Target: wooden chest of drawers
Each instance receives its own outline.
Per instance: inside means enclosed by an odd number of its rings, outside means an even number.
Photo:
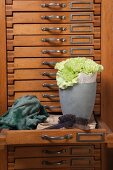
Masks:
[[[30,1],[28,0],[20,1],[16,0],[12,1],[6,0],[6,10],[7,44],[7,53],[8,89],[8,106],[10,107],[17,98],[27,94],[36,95],[42,103],[46,108],[48,112],[61,112],[58,94],[58,88],[56,84],[55,76],[56,72],[54,68],[55,63],[71,57],[85,56],[95,60],[96,62],[100,63],[101,61],[101,6],[101,1],[85,0],[80,1],[76,0],[72,1],[54,1],[46,0],[48,1],[34,0]],[[101,80],[99,74],[98,81],[97,96],[94,111],[96,114],[100,114],[100,97],[101,93],[100,84]]]
[[[0,114],[4,113],[13,103],[15,99],[28,94],[37,96],[49,113],[61,113],[58,90],[55,79],[56,73],[54,66],[57,62],[72,57],[84,56],[93,59],[98,63],[102,63],[105,68],[105,71],[97,76],[97,91],[94,109],[94,114],[103,119],[113,131],[112,118],[112,113],[113,107],[112,103],[113,93],[112,87],[113,81],[112,73],[113,71],[112,62],[113,60],[111,56],[113,55],[112,46],[112,12],[111,7],[113,4],[110,0],[109,5],[107,0],[35,0],[5,0],[0,0],[0,21],[1,25],[0,32],[0,100]],[[106,167],[105,152],[107,143],[112,147],[113,135],[109,135],[107,129],[100,128],[89,132],[81,131],[78,129],[40,131],[42,130],[23,131],[8,131],[0,134],[0,170],[43,170],[47,169],[56,170],[59,168],[62,170],[108,170]]]

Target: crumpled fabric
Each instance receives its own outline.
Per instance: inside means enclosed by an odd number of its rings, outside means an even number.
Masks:
[[[47,128],[54,125],[58,124],[59,118],[61,115],[56,115],[52,114],[52,116],[50,113],[49,117],[44,121],[46,122],[40,123],[38,124],[37,129],[40,130]]]
[[[12,106],[6,113],[1,116],[0,117],[0,129],[4,129],[19,130],[25,130],[36,129],[37,125],[40,123],[45,121],[49,115],[45,109],[44,106],[42,106],[40,102],[36,96],[28,95],[26,96],[24,96],[16,100]]]
[[[73,128],[78,128],[84,130],[90,130],[90,127],[89,129],[87,118],[86,120],[81,118],[77,118],[76,115],[70,114],[66,114],[59,117],[59,119],[58,124],[49,126],[50,127],[44,128],[47,129],[57,129],[68,128],[66,129]]]

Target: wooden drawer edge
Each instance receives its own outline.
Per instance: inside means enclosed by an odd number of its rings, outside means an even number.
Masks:
[[[81,130],[77,129],[70,129],[70,130],[63,129],[61,130],[17,130],[10,130],[6,132],[6,143],[9,144],[51,144],[62,143],[66,144],[71,143],[83,143],[85,138],[82,139],[84,140],[77,141],[77,134],[79,133],[83,134],[83,133],[87,136],[87,140],[85,142],[87,143],[92,142],[90,143],[95,143],[96,141],[100,143],[104,143],[105,142],[105,138],[102,140],[100,140],[98,139],[98,135],[104,134],[104,135],[106,134],[106,130],[104,129],[98,129],[92,130],[89,132],[85,132]],[[91,132],[93,136],[93,140],[91,140],[91,138],[88,139],[89,136],[91,136]],[[101,139],[101,137],[99,138]]]

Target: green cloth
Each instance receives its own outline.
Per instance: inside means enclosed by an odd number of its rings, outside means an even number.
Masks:
[[[44,122],[47,118],[49,116],[45,109],[41,104],[37,98],[36,96],[32,96],[28,95],[29,96],[24,96],[16,100],[12,106],[6,113],[1,116],[0,117],[0,129],[10,129],[15,130],[36,129],[38,123]]]

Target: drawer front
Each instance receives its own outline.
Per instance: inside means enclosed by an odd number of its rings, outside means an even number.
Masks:
[[[32,13],[30,12],[26,12],[24,13],[20,12],[18,13],[13,13],[13,17],[7,17],[7,24],[11,25],[9,24],[13,23],[11,24],[18,23],[61,23],[59,24],[66,23],[81,22],[85,23],[89,22],[88,23],[96,22],[94,23],[99,26],[100,24],[100,16],[95,16],[94,17],[93,12],[67,12],[69,13],[65,12],[60,12],[60,15],[59,12],[54,12],[56,13],[50,12],[43,13],[41,12],[36,12]]]
[[[7,49],[9,50],[13,48],[15,47],[13,46],[32,46],[30,47],[35,46],[62,46],[67,45],[65,46],[70,45],[86,45],[84,46],[93,45],[94,47],[94,49],[100,49],[100,39],[95,39],[94,40],[93,35],[69,35],[71,36],[67,35],[46,35],[42,36],[13,36],[15,37],[11,40],[7,40]]]
[[[14,89],[14,91],[33,91],[34,88],[34,91],[45,91],[58,90],[57,83],[56,85],[56,80],[43,80],[41,81],[37,80],[31,81],[33,80],[26,81],[22,80],[24,81],[16,81],[15,80],[14,85],[9,85],[9,91]],[[98,83],[97,86],[97,93],[100,89],[100,83]],[[30,83],[32,86],[29,86]]]
[[[83,131],[81,131],[78,129],[61,129],[60,131],[55,129],[56,130],[29,130],[21,130],[17,131],[17,130],[10,131],[10,130],[6,132],[6,140],[7,144],[18,144],[16,145],[22,144],[26,144],[24,145],[31,144],[52,144],[50,145],[58,144],[62,145],[63,143],[65,144],[67,143],[68,145],[73,143],[73,144],[77,143],[79,144],[78,140],[77,142],[77,137],[78,133],[82,135],[83,133]],[[93,129],[91,133],[84,133],[84,137],[85,135],[85,134],[90,137],[92,133],[93,137],[93,139],[91,142],[91,137],[88,141],[88,137],[86,143],[82,142],[85,144],[89,144],[89,141],[90,141],[90,144],[95,144],[95,140],[97,142],[98,139],[98,143],[104,143],[105,139],[105,135],[106,131],[105,129],[95,129],[94,131]],[[80,143],[81,145],[82,141],[82,139]],[[99,137],[100,135],[100,139]]]
[[[13,51],[9,52],[13,57],[13,54],[15,58],[18,57],[27,57],[25,58],[34,57],[44,57],[42,58],[51,57],[67,57],[69,58],[71,56],[84,56],[88,57],[93,56],[91,57],[95,56],[94,59],[97,60],[100,58],[100,49],[95,50],[94,47],[95,46],[81,46],[77,45],[78,46],[63,46],[57,47],[59,46],[53,47],[14,47],[14,53]]]
[[[9,39],[13,39],[13,35],[36,35],[40,34],[44,35],[48,34],[50,35],[55,34],[59,35],[60,33],[60,35],[69,34],[75,34],[73,35],[80,34],[86,35],[93,34],[94,36],[94,38],[100,38],[100,27],[95,27],[94,28],[93,23],[77,23],[72,24],[41,24],[15,24],[14,23],[13,28],[7,28],[7,38]]]
[[[54,69],[28,69],[24,70],[24,69],[19,70],[21,69],[16,69],[15,71],[14,69],[14,74],[12,73],[11,75],[9,72],[8,76],[8,80],[9,84],[13,84],[11,82],[18,80],[47,80],[45,79],[49,80],[56,79],[56,70]],[[101,74],[97,75],[97,82],[100,82],[100,75]]]
[[[9,94],[8,100],[13,103],[14,101],[15,100],[25,95],[33,95],[37,96],[37,97],[41,102],[45,102],[48,101],[46,102],[53,101],[59,101],[59,95],[58,91],[54,91],[40,92],[16,92],[14,93],[10,91]],[[100,94],[96,94],[96,99],[95,104],[100,105]]]
[[[68,167],[69,169],[70,165],[72,167],[92,167],[90,166],[100,167],[100,161],[94,161],[94,158],[92,157],[83,157],[71,158],[63,157],[61,158],[58,157],[54,158],[34,158],[15,159],[15,164],[14,168],[16,169],[20,169],[35,168],[51,168],[49,169],[59,167],[59,168],[62,167]]]
[[[48,102],[44,101],[46,102],[41,102],[41,103],[45,108],[47,111],[47,112],[51,113],[49,112],[53,113],[57,113],[60,112],[61,113],[62,112],[61,108],[60,103],[55,101],[54,103],[54,101],[50,102]],[[100,105],[95,105],[93,111],[95,112],[93,113],[100,114]],[[9,108],[11,105],[12,107],[13,101],[10,101],[9,99],[8,104]],[[13,92],[14,94],[14,91]],[[100,140],[100,137],[99,138]]]
[[[73,2],[69,0],[68,1],[68,2],[65,0],[57,0],[57,4],[55,0],[53,1],[47,0],[49,1],[45,0],[42,2],[41,0],[35,1],[36,0],[32,1],[24,1],[26,0],[21,1],[17,1],[15,0],[12,5],[7,3],[7,0],[6,3],[6,9],[8,15],[10,13],[8,13],[11,9],[11,11],[74,11],[72,10],[77,11],[93,11],[97,14],[100,14],[100,4],[95,4],[94,5],[93,0],[76,0]]]
[[[24,68],[32,69],[31,68],[35,69],[40,68],[38,69],[42,68],[44,69],[45,68],[54,68],[54,67],[57,61],[58,62],[65,60],[67,58],[59,58],[61,57],[57,58],[13,58],[13,56],[11,57],[9,57],[9,61],[14,60],[14,63],[8,63],[8,73],[12,73],[15,71],[13,70]],[[89,57],[92,59],[93,59],[93,57]],[[99,63],[98,60],[97,63]]]
[[[96,146],[94,145],[84,145],[80,144],[82,145],[66,146],[58,146],[60,145],[52,146],[42,146],[44,147],[40,146],[17,146],[13,148],[13,153],[11,148],[10,150],[10,146],[9,148],[9,154],[10,156],[12,152],[14,156],[14,158],[18,158],[22,157],[20,158],[39,157],[53,157],[60,156],[58,157],[65,156],[91,156],[98,157],[98,159],[99,159],[101,155],[100,154],[101,151],[99,146],[99,148],[94,147]]]

